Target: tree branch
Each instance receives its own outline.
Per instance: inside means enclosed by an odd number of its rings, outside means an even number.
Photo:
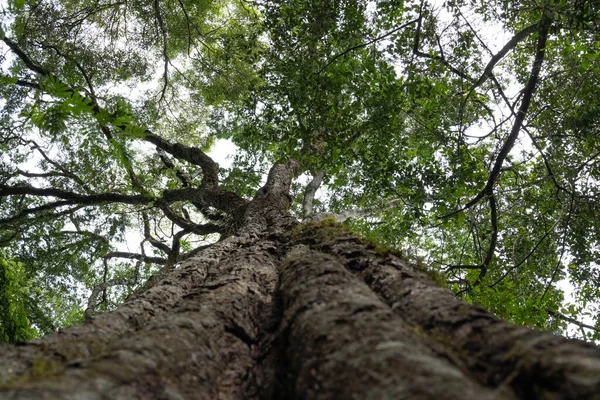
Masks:
[[[445,218],[463,211],[478,203],[484,196],[492,194],[494,185],[500,173],[504,161],[513,147],[517,139],[530,104],[538,80],[545,54],[545,48],[551,22],[546,9],[539,24],[539,34],[535,57],[528,82],[523,90],[523,96],[511,131],[508,137],[497,156],[493,167],[489,175],[486,185],[476,196],[460,209],[440,217]]]
[[[102,257],[106,259],[113,258],[124,258],[128,259],[141,261],[143,262],[157,264],[162,265],[166,264],[167,260],[163,258],[159,257],[154,257],[148,256],[141,254],[135,253],[114,251],[106,254]]]
[[[596,332],[600,332],[600,330],[594,326],[588,325],[577,320],[571,317],[564,315],[564,314],[547,309],[546,312],[550,315],[558,319],[560,319],[573,324],[581,328],[586,328],[592,330]]]
[[[78,205],[72,201],[59,201],[50,203],[40,206],[26,209],[19,212],[18,214],[8,218],[0,219],[0,225],[13,223],[20,220],[27,215],[31,214],[35,214],[53,210],[65,206],[74,205],[76,206],[67,210],[60,212],[55,213],[51,216],[56,217],[71,214],[86,206]]]
[[[163,78],[164,82],[160,97],[159,102],[162,102],[164,98],[168,84],[168,67],[170,60],[168,54],[167,31],[161,13],[160,9],[159,0],[155,0],[153,4],[154,4],[155,13],[158,24],[160,30],[162,35],[163,45],[163,49],[164,67]]]
[[[178,143],[171,143],[148,130],[146,130],[145,140],[153,144],[158,148],[172,155],[178,159],[183,160],[200,167],[203,173],[202,186],[215,187],[218,185],[218,164],[211,159],[211,158],[198,148],[186,146]]]
[[[223,227],[219,225],[211,223],[202,224],[202,225],[194,223],[179,216],[167,206],[161,207],[161,209],[167,218],[180,227],[189,233],[194,233],[200,235],[205,235],[213,233],[219,233],[222,231]]]
[[[51,73],[38,64],[32,61],[22,49],[18,45],[17,43],[13,41],[6,37],[5,36],[2,40],[6,43],[9,48],[21,59],[28,69],[38,74],[43,75],[48,75]]]
[[[373,39],[363,43],[351,47],[337,54],[328,61],[315,75],[318,76],[328,67],[338,59],[351,52],[360,48],[368,46],[381,40],[391,35],[408,26],[418,22],[419,20],[418,18],[407,22],[398,27],[391,30]]]
[[[76,203],[82,205],[96,205],[108,203],[120,203],[134,205],[150,203],[156,199],[149,196],[139,195],[129,195],[117,193],[103,193],[99,194],[83,195],[59,189],[51,188],[39,188],[28,185],[11,186],[0,183],[0,197],[12,195],[30,195],[44,197],[54,197],[70,201],[70,204]]]
[[[486,66],[482,75],[474,84],[471,88],[469,92],[471,92],[477,87],[481,86],[492,75],[492,71],[496,64],[504,58],[508,52],[515,48],[519,42],[531,34],[539,30],[540,28],[540,37],[541,35],[542,20],[525,28],[517,33],[505,44],[501,50],[492,57]],[[549,26],[546,26],[546,36],[547,34],[547,30]],[[538,38],[538,49],[540,48]]]
[[[320,171],[313,175],[313,179],[311,181],[307,186],[304,193],[303,202],[303,217],[306,218],[310,217],[312,214],[314,195],[315,197],[316,192],[321,185],[324,177],[324,171]]]

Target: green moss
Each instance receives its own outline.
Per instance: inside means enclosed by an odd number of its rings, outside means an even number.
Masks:
[[[422,326],[418,325],[414,326],[412,326],[413,330],[414,333],[421,337],[429,337],[428,333],[425,330]]]
[[[424,274],[435,284],[441,287],[447,287],[447,283],[444,277],[436,270],[432,269],[423,263],[422,259],[418,257],[406,257],[402,251],[389,245],[377,242],[370,238],[362,237],[351,230],[347,225],[340,223],[333,217],[327,217],[320,221],[313,222],[309,222],[298,225],[292,230],[291,235],[294,242],[306,244],[310,246],[315,245],[322,248],[342,238],[346,239],[353,238],[367,246],[365,250],[371,251],[378,256],[382,257],[389,256],[396,256],[412,266]]]
[[[32,365],[29,372],[31,378],[37,378],[50,376],[58,374],[64,370],[63,364],[46,358],[36,357],[33,361]]]
[[[437,270],[433,269],[425,264],[423,262],[421,258],[417,258],[410,264],[424,274],[435,284],[440,287],[447,288],[447,282],[443,275],[439,272]]]
[[[389,255],[393,255],[398,257],[403,260],[407,261],[403,254],[402,250],[396,248],[390,245],[382,243],[377,242],[371,239],[365,239],[365,242],[373,246],[373,251],[378,255],[384,256]]]
[[[293,228],[292,235],[296,238],[300,238],[304,234],[323,228],[327,229],[328,228],[336,230],[336,231],[343,230],[346,232],[350,232],[348,228],[344,224],[339,223],[334,217],[330,216],[318,221],[310,221],[300,224]]]
[[[424,272],[432,282],[441,287],[446,288],[447,288],[447,282],[444,276],[437,271],[428,267],[424,267]]]
[[[34,381],[59,374],[63,372],[65,368],[64,363],[59,362],[45,358],[39,357],[35,357],[29,370],[22,375],[15,378],[9,377],[3,377],[3,381],[0,385],[0,389],[9,389],[18,387],[29,382]]]
[[[336,221],[335,217],[327,217],[322,220],[314,222],[312,221],[298,225],[293,229],[291,233],[293,241],[304,243],[309,242],[322,243],[326,243],[339,238],[340,234],[353,234],[347,226]]]

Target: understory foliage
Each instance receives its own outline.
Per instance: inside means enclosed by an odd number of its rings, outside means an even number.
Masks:
[[[334,218],[376,243],[399,249],[405,258],[425,268],[459,297],[478,304],[512,322],[594,341],[599,339],[600,257],[600,140],[600,7],[592,0],[486,1],[239,0],[128,0],[10,0],[1,11],[0,126],[0,341],[21,341],[82,320],[86,314],[113,309],[154,275],[172,269],[214,241],[236,233],[236,212],[261,186],[272,164],[295,159],[300,167],[292,188],[292,214],[300,220]],[[225,139],[237,146],[230,165],[218,169],[205,151],[221,151]]]

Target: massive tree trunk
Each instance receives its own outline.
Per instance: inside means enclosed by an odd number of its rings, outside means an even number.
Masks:
[[[374,399],[505,398],[552,398],[579,399],[600,398],[600,351],[593,346],[502,322],[483,310],[455,299],[450,292],[433,284],[426,275],[394,253],[365,242],[331,221],[293,227],[287,222],[288,229],[228,237],[162,277],[113,312],[101,314],[86,323],[20,346],[3,346],[0,364],[1,398],[28,399],[257,399],[261,398],[292,399],[370,398]]]
[[[581,399],[600,398],[600,351],[592,345],[516,326],[499,320],[478,307],[457,300],[449,291],[436,285],[417,266],[409,264],[398,254],[360,239],[330,219],[301,226],[288,215],[290,180],[298,163],[290,162],[273,167],[266,184],[238,215],[236,233],[210,247],[178,266],[160,275],[114,311],[95,316],[80,326],[69,328],[30,343],[0,347],[0,399],[412,399]]]

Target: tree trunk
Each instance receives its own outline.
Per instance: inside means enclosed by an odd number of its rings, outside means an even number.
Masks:
[[[117,310],[99,315],[80,326],[69,328],[30,343],[0,347],[0,399],[424,399],[589,399],[600,398],[600,351],[592,345],[508,324],[478,308],[457,300],[449,291],[433,284],[418,267],[407,264],[396,252],[382,249],[351,234],[340,225],[327,221],[294,227],[284,215],[277,225],[276,210],[286,208],[284,203],[269,209],[263,222],[278,228],[258,232],[257,207],[250,208],[248,232],[222,240],[148,285],[146,290],[131,297]],[[263,192],[254,201],[268,201]]]

